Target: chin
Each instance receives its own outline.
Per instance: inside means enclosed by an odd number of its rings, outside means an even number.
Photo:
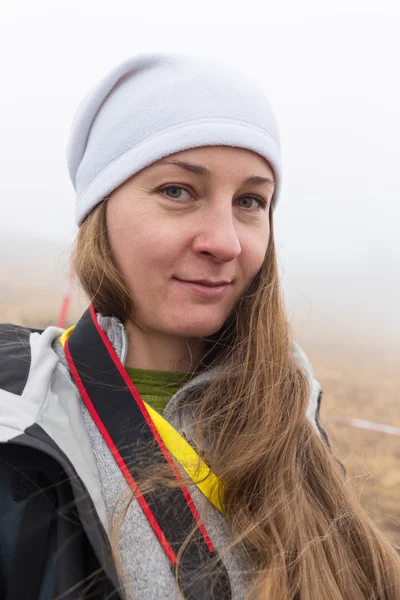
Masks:
[[[215,319],[211,320],[200,320],[200,319],[196,322],[192,319],[186,323],[181,320],[174,329],[174,331],[170,331],[170,333],[184,337],[192,338],[201,337],[209,337],[217,333],[222,327],[226,319],[222,319],[217,321]]]

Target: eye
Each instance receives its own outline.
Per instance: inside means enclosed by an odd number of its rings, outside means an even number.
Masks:
[[[158,191],[166,196],[170,199],[180,201],[178,200],[184,201],[189,199],[193,196],[187,189],[179,185],[169,184],[161,187]],[[243,196],[236,201],[238,202],[247,201],[247,204],[241,206],[241,208],[255,212],[261,209],[265,209],[267,206],[267,201],[260,197],[256,196]],[[186,198],[182,193],[187,194]]]
[[[261,209],[265,209],[267,205],[267,203],[263,198],[255,196],[245,196],[238,199],[238,202],[245,201],[247,201],[247,206],[242,206],[243,208],[253,210]],[[252,201],[257,203],[257,207],[253,208],[251,203]]]
[[[190,193],[186,189],[181,186],[175,185],[167,185],[159,189],[160,192],[166,194],[168,198],[176,200],[180,200],[189,199],[181,196],[181,192],[186,192],[186,194],[190,197],[191,197]]]

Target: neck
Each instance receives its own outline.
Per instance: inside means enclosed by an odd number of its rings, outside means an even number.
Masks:
[[[204,353],[206,342],[194,338],[190,339],[170,336],[157,332],[149,331],[145,331],[129,320],[124,324],[128,337],[128,350],[125,367],[133,368],[174,372],[195,372],[200,363]]]

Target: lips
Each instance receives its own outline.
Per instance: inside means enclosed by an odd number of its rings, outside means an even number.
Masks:
[[[177,278],[180,281],[188,283],[200,284],[205,286],[212,287],[217,287],[230,284],[231,282],[232,281],[222,280],[216,281],[203,279],[195,280],[185,280]]]
[[[178,285],[188,293],[197,296],[202,296],[203,298],[216,299],[224,297],[227,293],[231,282],[223,281],[199,280],[193,281],[181,280],[177,278],[174,278]]]

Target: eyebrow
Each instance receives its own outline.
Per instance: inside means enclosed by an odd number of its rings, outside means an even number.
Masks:
[[[192,173],[200,175],[209,179],[212,175],[211,171],[207,168],[205,166],[181,161],[167,160],[161,159],[155,163],[155,166],[159,165],[168,164],[172,164],[180,167]],[[254,175],[245,179],[242,183],[242,185],[259,185],[267,183],[275,185],[274,179],[262,177],[260,176]]]

